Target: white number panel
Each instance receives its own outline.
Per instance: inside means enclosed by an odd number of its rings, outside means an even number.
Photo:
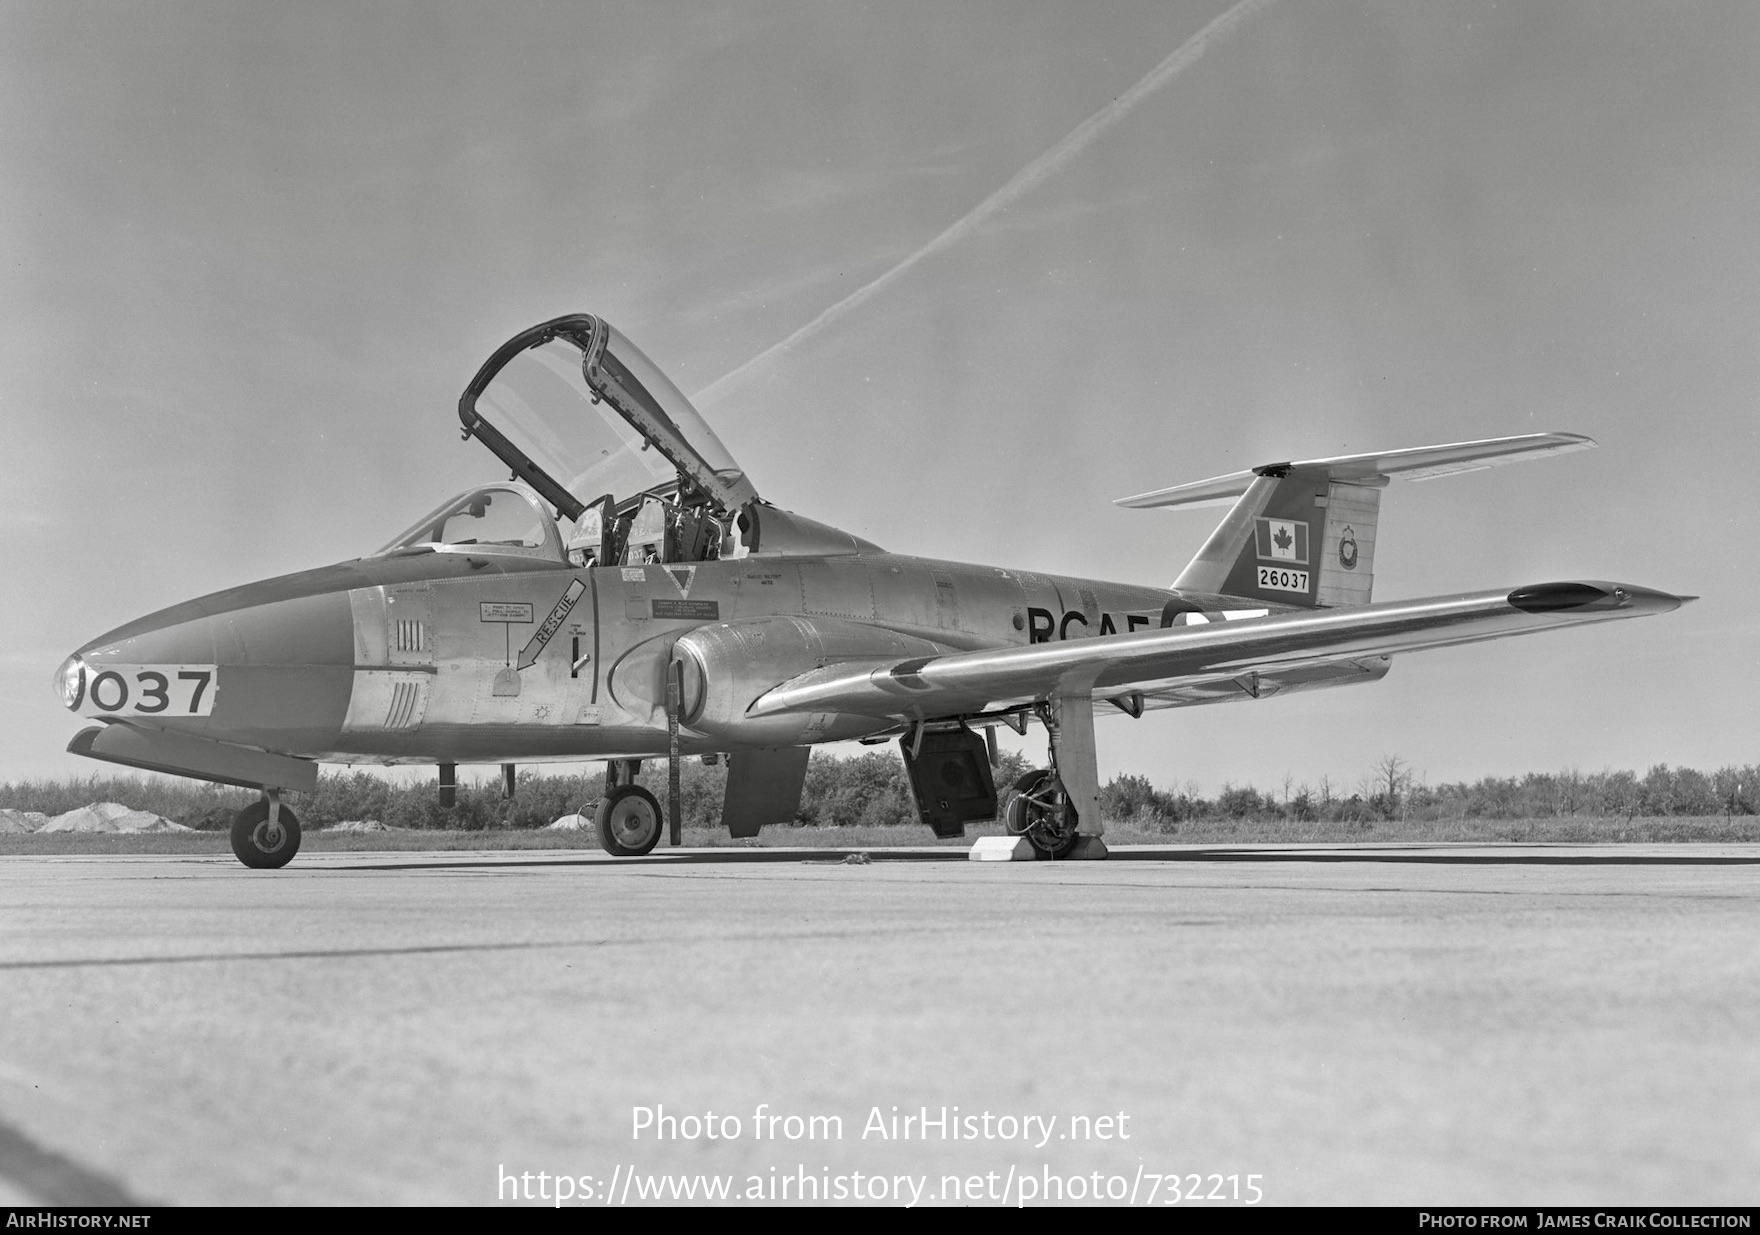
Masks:
[[[80,699],[73,710],[84,716],[209,716],[212,712],[217,691],[217,665],[87,665],[83,674]]]
[[[1281,590],[1306,594],[1309,590],[1309,571],[1260,566],[1257,569],[1258,588],[1264,589]]]

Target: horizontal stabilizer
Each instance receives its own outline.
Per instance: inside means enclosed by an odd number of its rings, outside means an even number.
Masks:
[[[1209,505],[1230,502],[1244,494],[1258,477],[1280,477],[1297,470],[1321,473],[1333,481],[1361,484],[1396,475],[1417,481],[1558,454],[1592,448],[1597,444],[1587,436],[1565,433],[1545,433],[1265,465],[1240,472],[1118,499],[1116,505],[1133,508]]]

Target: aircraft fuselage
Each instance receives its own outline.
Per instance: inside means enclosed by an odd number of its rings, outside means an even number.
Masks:
[[[649,756],[667,750],[664,673],[678,641],[700,627],[730,623],[770,634],[775,670],[798,672],[902,649],[941,653],[1081,638],[1169,625],[1192,611],[1218,616],[1231,605],[1222,597],[1183,597],[1171,591],[890,554],[745,558],[694,563],[572,568],[456,552],[364,560],[267,580],[172,607],[111,632],[80,649],[87,679],[80,713],[328,762],[500,762]],[[859,738],[892,727],[869,717],[839,716],[800,720],[790,732],[753,725],[738,736],[685,726],[680,747],[688,753]]]

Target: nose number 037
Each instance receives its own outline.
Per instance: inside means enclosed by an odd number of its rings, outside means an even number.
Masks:
[[[217,665],[125,665],[85,665],[77,688],[80,696],[73,709],[83,716],[158,715],[186,717],[211,715],[217,693]]]

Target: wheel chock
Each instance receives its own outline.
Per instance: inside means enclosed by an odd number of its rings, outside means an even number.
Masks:
[[[980,836],[967,855],[970,861],[1017,861],[1030,862],[1035,860],[1035,850],[1024,836]]]
[[[1062,860],[1094,860],[1105,859],[1109,852],[1101,836],[1080,834],[1074,849]]]

